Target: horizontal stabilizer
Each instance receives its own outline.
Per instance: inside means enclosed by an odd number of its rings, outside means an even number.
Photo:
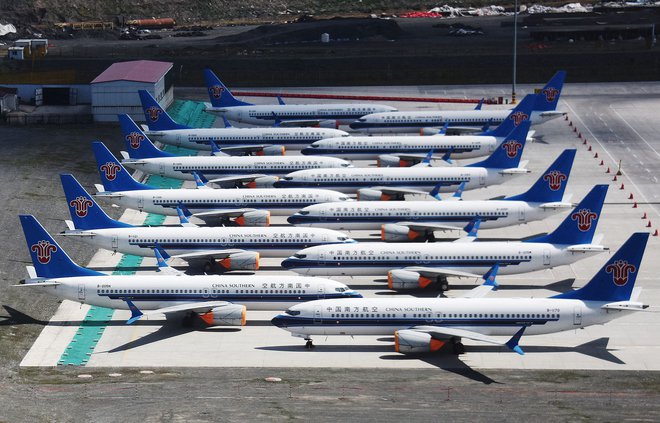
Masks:
[[[609,250],[609,248],[602,245],[594,244],[581,244],[577,245],[572,245],[566,248],[568,252],[581,252],[585,253],[590,252],[604,252]]]

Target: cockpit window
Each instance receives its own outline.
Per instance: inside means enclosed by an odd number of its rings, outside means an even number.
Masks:
[[[286,314],[293,316],[299,315],[301,312],[298,310],[289,310],[291,309],[285,311]]]
[[[341,236],[337,238],[339,241],[345,241],[349,239],[348,237]]]
[[[293,177],[289,176],[285,176],[281,178],[284,180],[289,181],[293,179]]]
[[[314,148],[319,148],[319,145],[315,144],[311,144],[311,147]]]
[[[348,291],[348,288],[340,287],[336,288],[335,289],[336,292],[341,292],[339,293],[343,292]]]
[[[306,258],[307,255],[305,254],[296,253],[295,255],[294,253],[294,257],[299,259],[303,259]]]
[[[366,120],[366,118],[362,117],[358,119],[358,121],[363,122],[367,121]]]
[[[350,198],[346,196],[343,196],[338,198],[340,201],[346,201]]]
[[[343,167],[347,167],[352,166],[348,163],[342,163],[341,166]]]
[[[302,210],[297,213],[300,215],[309,215],[310,213],[310,211],[306,210]]]

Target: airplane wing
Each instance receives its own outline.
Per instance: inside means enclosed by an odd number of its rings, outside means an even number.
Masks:
[[[380,191],[385,194],[419,194],[428,195],[428,192],[423,191],[419,190],[404,188],[382,187],[372,187],[372,189],[375,189]]]
[[[235,146],[223,147],[218,150],[223,153],[230,155],[240,155],[252,153],[261,151],[265,148],[273,146],[270,144],[265,144],[263,145],[257,145]]]
[[[323,122],[332,119],[308,119],[306,120],[288,120],[280,121],[278,125],[280,127],[312,127],[320,125]]]
[[[184,260],[188,262],[197,260],[216,259],[221,259],[226,258],[235,253],[245,252],[245,250],[239,249],[226,249],[222,250],[207,250],[176,255],[170,256],[173,258],[179,258]]]
[[[216,183],[221,182],[249,182],[259,178],[266,177],[270,175],[260,174],[248,174],[250,175],[245,175],[229,176],[221,178],[212,179],[207,182],[212,182]]]
[[[257,209],[251,208],[243,208],[239,209],[217,209],[209,211],[204,212],[194,213],[191,215],[204,220],[205,218],[220,217],[238,217],[247,212],[253,211]]]
[[[481,278],[483,275],[451,269],[440,268],[436,268],[417,266],[412,266],[408,267],[405,267],[404,270],[408,270],[416,272],[423,276],[427,275],[430,276],[449,276],[463,278]]]
[[[439,231],[443,231],[462,230],[462,228],[457,226],[453,226],[436,223],[430,223],[408,222],[397,222],[396,224],[408,227],[415,231],[424,231],[428,230]]]
[[[462,329],[453,328],[449,328],[441,326],[416,326],[410,329],[412,330],[425,333],[427,333],[437,340],[448,340],[455,337],[464,338],[496,345],[506,345],[506,342],[480,333]]]
[[[148,311],[143,313],[144,316],[147,316],[161,314],[170,315],[188,312],[193,312],[201,314],[208,312],[215,308],[230,304],[232,304],[226,301],[207,301],[209,302],[186,303]]]

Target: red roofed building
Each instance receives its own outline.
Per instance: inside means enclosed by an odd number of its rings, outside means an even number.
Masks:
[[[91,82],[92,113],[96,122],[106,122],[117,121],[117,114],[128,113],[135,121],[144,121],[144,116],[137,90],[143,89],[149,91],[164,108],[168,107],[173,102],[172,63],[146,60],[122,62],[113,64]]]

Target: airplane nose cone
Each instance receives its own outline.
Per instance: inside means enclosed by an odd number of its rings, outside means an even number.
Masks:
[[[356,121],[355,121],[349,124],[349,126],[350,128],[355,130],[360,128],[360,122]]]
[[[295,260],[288,258],[281,262],[281,267],[284,269],[291,269],[295,267],[296,267],[295,264],[296,260]]]
[[[292,215],[287,218],[287,222],[293,225],[295,225],[302,222],[303,220],[302,216],[297,214],[293,214],[295,215]]]
[[[272,324],[277,327],[282,328],[286,327],[286,322],[287,318],[283,315],[280,314],[280,315],[275,316],[271,321]]]
[[[303,147],[305,148],[301,149],[301,154],[304,155],[310,155],[314,154],[314,148],[313,148],[309,146],[307,147]]]
[[[356,291],[346,291],[345,293],[348,298],[363,298],[363,295],[359,293]]]

